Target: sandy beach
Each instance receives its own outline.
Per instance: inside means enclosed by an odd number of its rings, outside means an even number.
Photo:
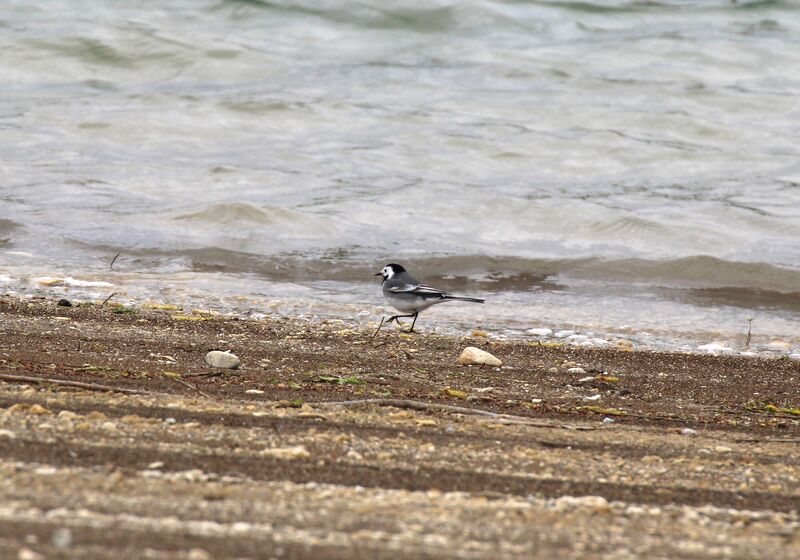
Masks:
[[[385,330],[371,343],[370,333],[336,321],[304,322],[283,319],[237,320],[163,306],[130,309],[97,304],[63,308],[51,299],[25,300],[0,297],[0,558],[39,558],[481,558],[552,557],[743,558],[792,557],[800,554],[800,462],[796,450],[800,437],[800,363],[786,359],[763,359],[579,348],[523,341],[499,341],[480,331],[463,338]],[[456,359],[465,346],[483,348],[505,362],[501,368],[456,365]],[[203,360],[210,350],[230,350],[243,361],[239,370],[210,369]]]

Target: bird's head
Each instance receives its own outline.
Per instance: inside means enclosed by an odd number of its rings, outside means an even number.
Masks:
[[[386,264],[380,272],[375,274],[375,276],[382,276],[384,281],[391,278],[398,273],[405,272],[405,269],[401,265],[397,264]]]

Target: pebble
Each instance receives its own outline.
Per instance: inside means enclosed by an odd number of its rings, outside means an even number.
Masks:
[[[570,336],[575,334],[577,333],[573,330],[564,330],[556,332],[555,331],[554,336],[557,338],[562,338]]]
[[[73,306],[71,302],[67,299],[60,299],[57,304],[57,306],[64,307],[71,307]]]
[[[547,337],[553,335],[553,330],[548,328],[531,328],[526,331],[528,335],[543,337]]]
[[[10,430],[4,429],[0,429],[0,438],[2,438],[15,439],[16,437],[15,433]]]
[[[299,445],[285,448],[272,448],[261,450],[258,455],[264,456],[268,456],[283,459],[288,459],[309,458],[310,454],[304,446]]]
[[[696,430],[689,428],[684,428],[681,430],[681,434],[686,435],[695,435],[698,433],[697,430]]]
[[[599,510],[604,510],[609,508],[607,499],[601,496],[595,496],[589,495],[587,496],[581,496],[577,497],[573,496],[563,496],[554,500],[554,503],[557,509],[588,508]]]
[[[595,394],[595,395],[583,397],[583,400],[589,402],[595,402],[600,400],[601,399],[601,395],[599,394]]]
[[[347,451],[346,457],[349,459],[356,460],[354,461],[359,461],[363,460],[363,455],[357,451],[352,449],[351,449]]]
[[[567,372],[573,374],[584,374],[586,373],[585,369],[584,369],[580,367],[572,367],[567,370]]]
[[[466,347],[457,359],[457,363],[461,365],[486,365],[498,367],[502,365],[502,361],[486,351],[473,347]]]
[[[210,553],[203,549],[198,548],[194,548],[188,551],[187,558],[189,560],[211,560],[212,556]]]
[[[794,360],[800,361],[800,353],[792,353],[788,355],[789,359]]]
[[[721,446],[716,446],[714,447],[714,451],[718,453],[728,453],[733,451],[733,449],[729,447],[719,445]]]
[[[260,395],[265,393],[265,391],[256,389],[250,389],[245,391],[246,394],[256,395]]]
[[[631,505],[626,507],[625,514],[629,516],[639,516],[644,515],[648,512],[646,509],[640,506],[635,505]]]
[[[44,407],[38,404],[33,404],[28,410],[28,414],[39,415],[48,415],[53,413]]]
[[[23,548],[18,551],[18,557],[17,555],[18,560],[44,560],[44,556],[30,549],[26,548]]]
[[[205,355],[205,360],[208,365],[215,368],[234,369],[238,368],[241,363],[240,359],[235,355],[227,351],[210,351]]]
[[[602,421],[603,424],[611,424],[615,422],[615,420],[614,419],[609,417],[604,417]]]
[[[74,412],[69,410],[64,410],[60,411],[57,417],[61,420],[67,421],[71,421],[75,419],[78,415]]]
[[[72,543],[72,535],[71,531],[67,528],[62,527],[55,530],[52,535],[51,542],[55,548],[61,549],[65,549],[70,547]]]

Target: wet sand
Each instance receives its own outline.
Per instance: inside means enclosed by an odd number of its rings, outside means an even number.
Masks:
[[[753,558],[800,555],[800,410],[800,363],[794,361],[577,348],[474,336],[459,338],[422,333],[408,335],[386,329],[370,344],[370,333],[335,321],[315,323],[274,319],[246,321],[168,309],[122,309],[105,306],[58,307],[55,300],[21,300],[0,297],[0,485],[0,557],[5,558],[310,558],[495,558],[538,557]],[[479,346],[505,361],[502,368],[457,366],[456,359],[465,346]],[[243,360],[240,370],[211,370],[202,360],[207,351],[228,348]],[[53,384],[45,379],[97,384],[118,390],[113,392]]]

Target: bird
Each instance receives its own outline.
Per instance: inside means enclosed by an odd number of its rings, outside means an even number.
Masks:
[[[414,317],[409,332],[413,332],[414,325],[420,312],[436,304],[448,301],[464,301],[478,303],[485,303],[484,299],[451,295],[445,291],[422,284],[410,274],[400,264],[392,263],[384,266],[375,276],[382,276],[382,288],[383,294],[388,303],[403,314],[393,315],[384,323],[388,324],[401,318]],[[370,340],[374,339],[384,324],[383,317],[380,324]]]

